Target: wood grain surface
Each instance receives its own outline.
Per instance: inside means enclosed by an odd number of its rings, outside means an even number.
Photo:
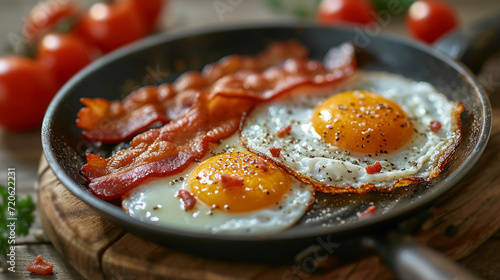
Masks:
[[[84,203],[71,194],[57,179],[51,169],[49,169],[46,161],[42,158],[39,171],[39,206],[43,225],[46,233],[49,237],[57,251],[74,267],[85,277],[89,279],[104,279],[101,268],[101,257],[105,250],[116,240],[123,235],[123,231],[101,217],[94,212]]]
[[[84,276],[90,279],[222,279],[306,279],[385,279],[392,278],[392,274],[380,261],[378,257],[372,257],[352,264],[320,270],[310,274],[293,264],[280,266],[223,262],[199,257],[164,248],[118,229],[102,218],[67,190],[55,177],[51,170],[47,168],[47,164],[43,158],[40,167],[39,196],[42,221],[49,237],[58,251]],[[500,170],[500,118],[494,118],[492,136],[484,154],[475,166],[457,188],[461,190],[438,201],[433,217],[424,223],[421,230],[414,236],[421,243],[434,248],[456,260],[464,258],[496,233],[500,228],[500,203],[496,203],[500,198]],[[500,109],[494,109],[494,116],[500,115]],[[500,244],[495,244],[493,248],[498,249]],[[466,263],[475,261],[466,258]]]

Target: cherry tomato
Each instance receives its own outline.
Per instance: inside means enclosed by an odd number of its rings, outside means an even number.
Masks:
[[[0,125],[11,131],[26,131],[38,127],[41,123],[46,110],[49,104],[57,90],[57,86],[51,73],[34,60],[18,56],[7,56],[0,59]]]
[[[440,0],[420,0],[413,3],[408,12],[406,22],[408,30],[411,36],[427,43],[432,43],[444,34],[457,27],[458,23],[457,16],[453,8],[448,4]]]
[[[61,86],[76,73],[98,56],[99,51],[94,47],[92,47],[82,39],[72,34],[64,34],[50,33],[42,38],[38,46],[37,58],[40,64],[51,71],[55,77],[59,86]]]
[[[141,15],[135,10],[136,6],[132,0],[118,0],[113,3],[97,3],[91,6],[87,14],[85,14],[76,28],[79,35],[84,37],[88,41],[96,45],[99,49],[105,53],[109,52],[129,43],[144,37],[147,29]]]
[[[32,9],[25,22],[24,23],[22,31],[24,36],[30,41],[41,37],[55,27],[61,20],[72,17],[77,17],[79,14],[79,5],[75,2],[71,0],[59,1],[61,0],[50,0],[48,1],[42,1]]]
[[[317,15],[317,19],[320,23],[329,25],[330,24],[335,24],[341,22],[345,22],[363,24],[369,24],[375,21],[376,9],[369,0],[322,0],[319,7]]]
[[[132,0],[134,1],[138,11],[141,15],[146,26],[148,30],[152,30],[155,26],[158,18],[162,11],[167,1],[165,0],[146,0],[148,1],[140,0]]]

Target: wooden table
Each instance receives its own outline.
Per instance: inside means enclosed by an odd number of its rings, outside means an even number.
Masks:
[[[253,21],[258,20],[286,18],[286,15],[275,16],[264,7],[263,1],[253,0],[244,0],[230,11],[219,15],[213,6],[213,1],[195,0],[172,1],[170,8],[162,19],[162,25],[168,28],[186,29],[209,24],[226,24],[238,21]],[[22,197],[28,193],[37,199],[36,185],[37,177],[37,170],[41,154],[40,131],[18,134],[9,133],[0,130],[0,184],[6,181],[8,167],[15,167],[17,175],[17,194]],[[85,279],[72,268],[57,252],[44,234],[44,229],[38,216],[36,222],[32,228],[29,236],[17,239],[16,264],[19,273],[13,274],[0,273],[0,279],[11,279],[15,276],[21,279],[30,274],[22,273],[29,262],[39,254],[50,260],[57,268],[57,274],[49,277],[29,277],[35,279]],[[499,231],[473,252],[457,262],[487,279],[500,279],[500,233]],[[0,0],[0,46],[6,46],[19,32],[23,17],[34,3],[30,1]],[[459,0],[451,1],[456,7],[462,20],[462,24],[466,25],[500,10],[500,1],[496,0]],[[494,108],[500,108],[500,56],[496,55],[487,64],[481,74],[486,87],[491,93],[490,97]],[[391,19],[389,26],[384,29],[405,36],[404,25],[404,17],[396,16]],[[299,3],[299,0],[291,0],[290,3]],[[92,1],[81,1],[86,5]],[[126,279],[118,275],[115,279]],[[4,265],[3,259],[0,268]]]

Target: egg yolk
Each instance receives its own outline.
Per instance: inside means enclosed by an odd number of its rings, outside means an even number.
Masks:
[[[367,91],[350,91],[337,94],[325,100],[316,108],[312,117],[312,123],[315,130],[326,142],[353,152],[377,155],[394,151],[402,147],[411,139],[414,129],[412,124],[409,118],[399,105],[394,102],[374,93]]]
[[[284,171],[273,163],[249,152],[233,152],[215,156],[203,162],[191,172],[188,183],[194,196],[213,208],[234,212],[248,212],[264,208],[278,204],[282,197],[290,188],[290,178]]]

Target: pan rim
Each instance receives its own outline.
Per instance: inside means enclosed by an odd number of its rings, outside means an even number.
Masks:
[[[114,224],[119,221],[120,227],[129,231],[139,228],[143,228],[155,234],[177,235],[185,237],[209,240],[248,242],[263,241],[280,241],[292,239],[301,239],[329,235],[341,235],[348,234],[360,228],[367,228],[386,223],[428,206],[449,190],[472,169],[482,154],[489,139],[491,128],[491,106],[487,96],[481,88],[477,80],[470,70],[460,62],[434,48],[415,41],[385,32],[380,33],[377,37],[383,37],[398,44],[403,44],[421,51],[442,61],[452,68],[466,80],[476,92],[483,106],[482,117],[484,121],[480,128],[479,139],[470,154],[459,167],[447,176],[440,184],[439,188],[431,192],[426,192],[422,198],[411,204],[403,205],[386,213],[354,223],[349,223],[333,227],[315,228],[314,232],[302,231],[292,232],[286,230],[277,234],[263,235],[213,234],[202,232],[187,231],[165,226],[161,226],[135,219],[123,212],[121,208],[101,200],[83,189],[69,176],[55,157],[51,140],[51,127],[56,110],[65,96],[71,93],[71,89],[84,81],[87,76],[104,65],[109,64],[124,57],[159,44],[199,35],[240,30],[274,28],[303,29],[312,28],[327,28],[333,30],[353,30],[347,26],[326,27],[318,25],[313,22],[284,21],[282,22],[266,22],[237,24],[229,26],[215,26],[170,32],[156,35],[131,44],[98,59],[77,74],[61,88],[52,101],[48,108],[42,124],[42,145],[45,157],[51,169],[64,186],[72,193],[92,208],[111,219]]]

